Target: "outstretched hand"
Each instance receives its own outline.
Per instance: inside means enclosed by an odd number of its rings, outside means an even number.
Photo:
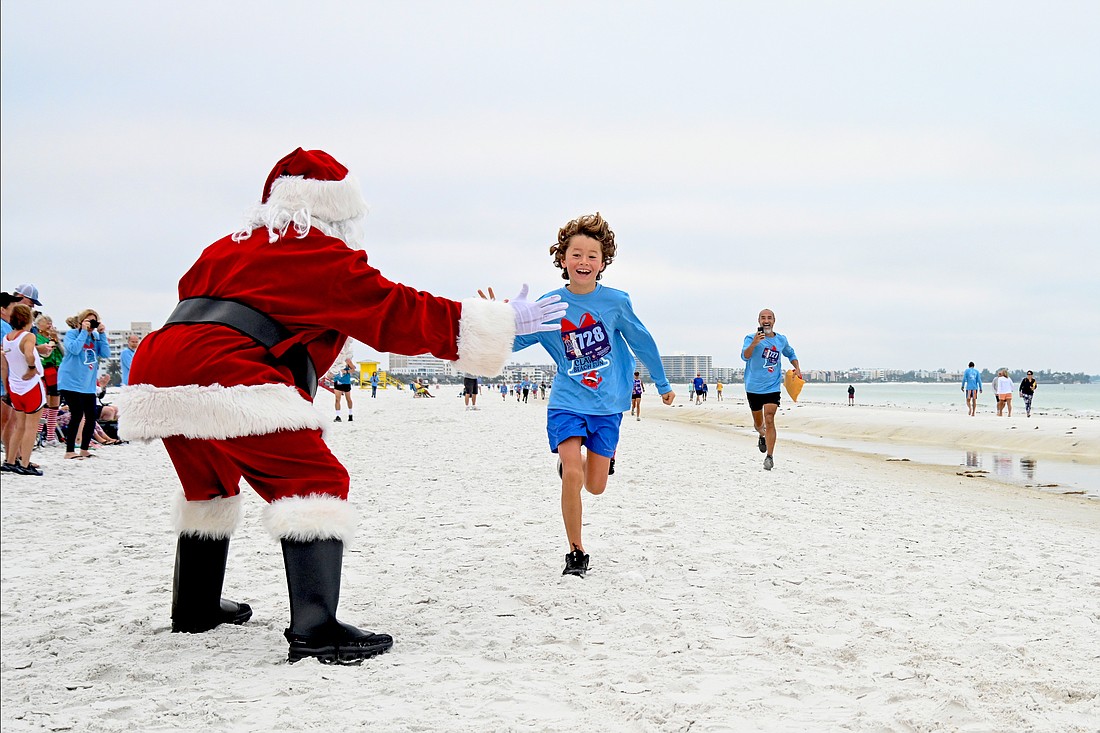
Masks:
[[[568,304],[562,302],[559,295],[548,295],[534,302],[527,301],[528,285],[524,283],[519,294],[508,302],[513,308],[517,335],[526,335],[546,331],[559,331],[561,327],[560,322],[567,310]]]

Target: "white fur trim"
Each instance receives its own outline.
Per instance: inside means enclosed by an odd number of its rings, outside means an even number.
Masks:
[[[454,362],[454,370],[474,375],[493,376],[500,374],[506,362],[510,357],[515,336],[515,316],[512,307],[507,303],[476,298],[461,300],[462,309],[459,325],[458,347],[459,359]]]
[[[250,435],[262,435],[284,430],[323,429],[327,424],[318,412],[293,386],[278,384],[223,386],[216,384],[208,386],[192,385],[166,388],[138,385],[124,387],[119,396],[119,435],[127,440],[150,440],[172,436],[202,439],[225,439]]]
[[[348,544],[353,538],[358,521],[357,511],[346,501],[331,495],[313,494],[305,497],[290,497],[273,501],[264,510],[263,522],[271,536],[277,540],[284,539],[301,542],[317,540],[338,539]]]
[[[365,214],[367,209],[359,184],[355,177],[349,174],[342,181],[324,181],[305,178],[301,176],[283,176],[276,179],[272,185],[270,196],[265,203],[275,208],[295,211],[303,209],[308,210],[312,216],[327,222],[338,222],[359,217]]]
[[[173,508],[173,524],[177,535],[193,535],[203,539],[225,539],[231,537],[240,521],[241,515],[241,499],[239,494],[231,497],[216,498],[204,501],[190,501],[180,492],[176,496]]]

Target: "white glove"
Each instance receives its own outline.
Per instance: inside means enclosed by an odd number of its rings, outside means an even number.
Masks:
[[[556,331],[561,329],[560,321],[564,316],[569,305],[562,303],[559,295],[550,295],[533,302],[527,301],[528,285],[524,284],[519,294],[508,302],[514,310],[516,335],[526,335],[543,331]]]

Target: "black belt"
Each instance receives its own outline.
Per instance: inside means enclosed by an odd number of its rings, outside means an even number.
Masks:
[[[180,302],[164,324],[211,324],[228,326],[249,337],[270,351],[280,344],[293,337],[292,333],[281,324],[264,313],[237,301],[204,297],[192,297]],[[315,367],[306,347],[300,343],[295,343],[275,360],[292,372],[296,386],[309,394],[311,398],[316,394],[318,383]]]

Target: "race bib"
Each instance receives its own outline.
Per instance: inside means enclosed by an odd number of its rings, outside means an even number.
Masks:
[[[582,317],[580,324],[576,325],[566,319],[562,319],[561,336],[566,356],[571,362],[568,374],[572,377],[581,377],[581,383],[595,389],[602,380],[594,373],[610,365],[610,361],[606,358],[611,352],[611,340],[604,325],[593,318],[591,314],[585,313]]]

